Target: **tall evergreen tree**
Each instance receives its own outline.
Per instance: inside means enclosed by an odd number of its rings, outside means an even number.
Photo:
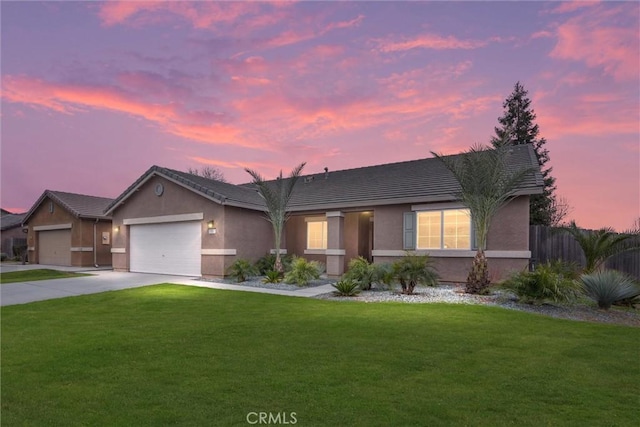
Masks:
[[[496,136],[492,138],[492,144],[496,146],[505,144],[509,145],[532,144],[541,167],[544,182],[543,193],[531,196],[530,211],[530,224],[535,225],[550,225],[554,222],[558,222],[558,206],[555,194],[555,178],[551,176],[552,167],[545,166],[549,161],[549,151],[545,148],[546,138],[539,138],[539,126],[535,123],[536,115],[531,106],[531,100],[527,97],[528,93],[520,82],[516,82],[513,91],[503,103],[504,115],[498,119],[501,126],[495,128]]]

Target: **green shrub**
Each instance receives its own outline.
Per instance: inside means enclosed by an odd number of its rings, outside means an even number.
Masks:
[[[264,283],[280,283],[282,280],[284,275],[280,272],[274,270],[270,270],[265,273],[265,278],[261,281]]]
[[[373,264],[376,269],[377,284],[382,285],[388,288],[392,288],[395,278],[395,273],[391,264],[387,263],[380,264]]]
[[[574,278],[577,274],[571,265],[560,262],[552,262],[538,265],[533,272],[526,271],[515,274],[501,284],[500,287],[511,291],[518,297],[519,301],[532,304],[539,304],[547,301],[560,302],[567,302],[576,298],[579,290],[579,285]]]
[[[349,297],[359,295],[360,291],[361,284],[357,281],[349,278],[345,278],[332,285],[336,290],[334,293],[335,295]]]
[[[439,277],[433,265],[433,260],[427,255],[419,255],[408,252],[401,260],[397,261],[392,265],[392,269],[394,276],[399,282],[402,288],[402,294],[412,294],[417,285],[436,286]]]
[[[393,281],[393,274],[389,265],[387,264],[370,264],[365,258],[359,257],[351,259],[348,266],[348,271],[344,274],[343,278],[347,279],[351,279],[360,283],[360,288],[363,290],[370,290],[373,283],[382,284],[390,286]]]
[[[276,254],[267,254],[256,261],[255,266],[257,270],[259,275],[266,275],[268,271],[273,271],[276,259]],[[283,265],[285,271],[289,270],[292,259],[292,255],[281,255],[281,261]]]
[[[301,257],[293,257],[289,271],[285,274],[284,281],[287,283],[293,283],[299,286],[303,286],[307,285],[309,281],[320,278],[320,275],[323,270],[323,266],[318,261],[309,261]]]
[[[0,261],[4,261],[7,260],[8,257],[6,253],[0,253]]]
[[[348,269],[344,276],[345,279],[358,282],[362,290],[367,290],[371,289],[372,283],[376,281],[376,272],[375,267],[364,258],[360,256],[349,260]]]
[[[244,259],[237,259],[229,268],[227,274],[238,282],[242,282],[246,281],[248,277],[253,276],[258,274],[257,269],[248,261]]]
[[[604,270],[588,274],[582,275],[580,278],[582,285],[583,292],[590,298],[597,302],[599,308],[605,309],[609,309],[614,302],[636,298],[640,293],[640,286],[630,277],[616,270]]]

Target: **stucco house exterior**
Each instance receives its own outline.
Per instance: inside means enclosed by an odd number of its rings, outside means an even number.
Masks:
[[[443,281],[464,281],[474,255],[474,236],[468,211],[453,196],[457,188],[456,180],[437,158],[419,160],[337,171],[325,171],[300,177],[294,189],[289,207],[291,215],[286,225],[283,248],[286,252],[325,263],[328,276],[340,276],[351,259],[360,255],[374,262],[393,262],[409,250],[432,255]],[[273,231],[264,214],[266,209],[262,199],[252,184],[233,185],[153,165],[104,210],[113,219],[113,266],[115,270],[218,277],[224,275],[230,265],[239,258],[254,261],[273,250]],[[529,260],[529,195],[542,192],[543,181],[535,154],[529,145],[513,147],[510,152],[509,165],[536,168],[521,185],[512,201],[502,208],[492,224],[486,253],[494,279],[527,267]]]
[[[111,265],[111,218],[104,215],[104,211],[113,199],[58,191],[45,190],[28,212],[23,220],[23,224],[28,227],[27,242],[29,254],[29,260],[31,264],[40,264],[83,267]]]
[[[2,209],[0,217],[0,225],[1,245],[0,252],[4,254],[9,258],[14,257],[14,248],[20,248],[26,246],[26,235],[23,231],[22,223],[26,213],[15,214]]]

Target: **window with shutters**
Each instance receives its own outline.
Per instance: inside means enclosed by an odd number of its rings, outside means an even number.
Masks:
[[[416,249],[471,249],[472,239],[470,213],[468,209],[447,209],[443,210],[423,211],[416,212]]]

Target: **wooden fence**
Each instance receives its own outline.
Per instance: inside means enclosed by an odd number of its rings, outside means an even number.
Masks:
[[[578,243],[570,234],[556,231],[549,227],[534,225],[530,227],[530,250],[532,254],[532,262],[536,264],[543,263],[550,260],[561,259],[568,262],[575,262],[584,267],[585,262],[585,258],[582,250]],[[636,251],[620,254],[611,258],[605,263],[605,267],[618,270],[626,273],[640,281],[640,252]],[[635,241],[640,242],[640,237],[637,237]]]

